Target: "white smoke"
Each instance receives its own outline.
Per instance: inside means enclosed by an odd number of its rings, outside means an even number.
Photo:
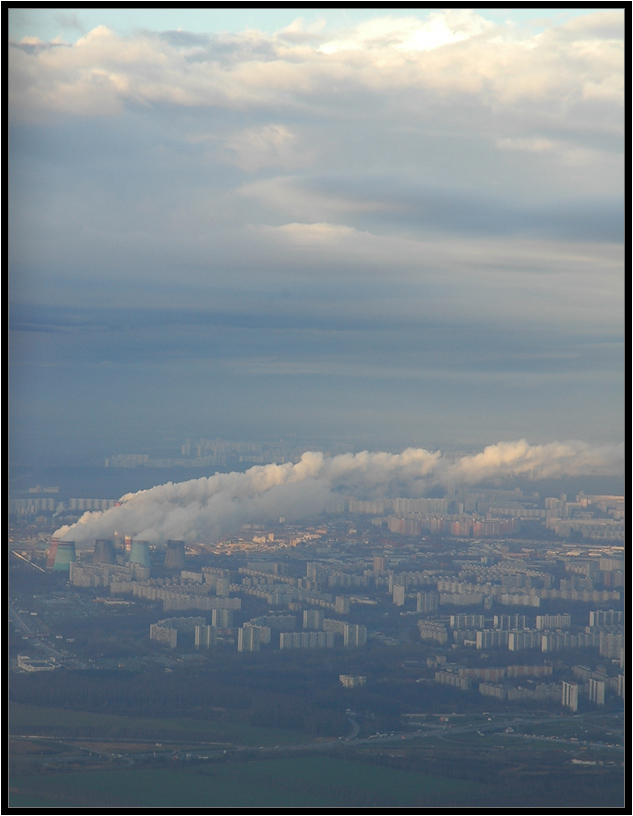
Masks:
[[[196,542],[214,540],[217,536],[234,532],[244,523],[272,521],[283,515],[288,521],[317,516],[338,497],[420,496],[435,486],[453,487],[476,484],[486,480],[518,476],[533,479],[580,475],[619,475],[623,473],[624,445],[596,447],[577,441],[532,446],[521,440],[492,445],[475,455],[464,456],[458,459],[422,449],[409,448],[398,454],[371,452],[338,455],[330,458],[319,452],[305,452],[297,464],[256,466],[243,473],[231,472],[178,483],[170,483],[123,496],[119,505],[102,512],[87,512],[74,525],[61,527],[53,536],[79,543],[93,543],[95,539],[112,537],[115,531],[153,543],[174,539]]]

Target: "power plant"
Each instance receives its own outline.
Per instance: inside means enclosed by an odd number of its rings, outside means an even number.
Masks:
[[[58,548],[59,544],[59,538],[51,538],[47,556],[46,569],[53,569]]]
[[[57,544],[55,556],[54,555],[53,571],[66,572],[70,572],[70,563],[76,561],[75,543],[68,541],[59,541]]]
[[[185,542],[180,540],[168,540],[166,549],[164,566],[169,569],[182,570],[186,568],[185,547]]]
[[[46,568],[55,571],[59,571],[70,572],[70,563],[76,561],[75,543],[70,541],[63,541],[58,538],[51,538],[47,556]]]
[[[116,562],[115,550],[113,541],[109,539],[96,539],[93,554],[93,564],[115,564]]]
[[[132,539],[129,557],[129,563],[149,568],[151,564],[149,545],[147,541],[141,541],[134,539]]]

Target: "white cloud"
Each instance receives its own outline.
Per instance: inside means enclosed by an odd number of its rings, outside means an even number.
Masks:
[[[314,152],[303,145],[297,134],[283,124],[270,124],[234,132],[225,139],[224,145],[232,153],[232,162],[239,168],[249,172],[254,172],[267,167],[283,168],[287,170],[309,166],[315,159]]]
[[[277,227],[260,227],[258,231],[278,238],[290,245],[307,247],[311,246],[315,247],[325,245],[330,246],[334,243],[339,243],[344,239],[358,235],[357,231],[348,226],[323,223],[304,224],[300,223],[292,223]]]
[[[152,542],[163,542],[171,538],[198,541],[237,530],[242,523],[285,516],[291,519],[322,512],[335,495],[363,497],[369,495],[386,496],[395,490],[400,495],[424,495],[433,485],[475,485],[491,478],[523,476],[534,480],[580,474],[619,475],[623,473],[624,445],[590,445],[581,441],[553,442],[542,445],[531,445],[523,439],[487,446],[482,452],[453,459],[437,451],[409,447],[398,454],[365,451],[327,457],[321,452],[307,450],[296,464],[256,466],[242,473],[225,473],[180,483],[170,483],[123,496],[119,505],[103,512],[86,512],[76,524],[58,529],[53,535],[89,547],[96,538],[113,536],[116,532]]]
[[[291,215],[306,222],[339,220],[346,215],[354,213],[367,213],[391,210],[394,206],[383,202],[372,200],[362,200],[306,188],[298,176],[276,177],[271,178],[243,185],[238,191],[240,195],[257,199],[263,204],[287,215]]]
[[[431,13],[426,21],[422,22],[418,17],[411,16],[407,17],[393,16],[378,17],[360,24],[343,39],[334,38],[320,46],[319,51],[326,54],[371,49],[391,48],[404,52],[422,52],[429,51],[465,40],[496,28],[495,24],[487,21],[472,11],[464,10],[450,10],[440,13]]]
[[[609,151],[582,147],[570,141],[550,139],[541,137],[504,137],[496,140],[496,147],[503,151],[510,151],[547,156],[564,166],[575,167],[609,166],[617,162],[617,169],[621,167],[620,157]]]
[[[614,103],[622,100],[623,46],[619,40],[599,37],[605,24],[590,19],[570,27],[550,28],[534,38],[512,27],[498,26],[465,9],[431,13],[427,18],[390,16],[368,21],[320,46],[252,32],[224,36],[218,54],[212,45],[175,46],[158,37],[145,34],[122,38],[100,25],[71,46],[26,50],[10,47],[10,74],[25,94],[12,94],[11,104],[15,112],[35,109],[89,115],[118,113],[123,102],[141,104],[168,103],[180,106],[279,106],[301,110],[312,104],[313,96],[333,91],[355,93],[360,89],[374,90],[425,89],[442,95],[463,94],[478,96],[488,105],[513,105],[525,100],[582,105],[583,100],[597,97]],[[617,17],[609,16],[608,27],[617,29]],[[298,23],[285,31],[291,34],[302,30]]]

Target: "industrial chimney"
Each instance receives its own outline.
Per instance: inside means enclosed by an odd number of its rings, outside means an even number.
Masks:
[[[149,568],[151,565],[149,546],[148,542],[133,539],[131,543],[129,563],[138,565]]]
[[[96,539],[93,554],[93,564],[116,564],[115,550],[113,541],[108,539]]]
[[[53,569],[59,543],[59,538],[51,538],[47,556],[46,568]]]
[[[169,569],[182,570],[186,568],[185,551],[185,542],[178,540],[168,540],[166,549],[164,566]]]
[[[75,543],[67,541],[59,541],[57,545],[57,550],[55,556],[53,567],[53,571],[70,572],[70,563],[76,561]]]

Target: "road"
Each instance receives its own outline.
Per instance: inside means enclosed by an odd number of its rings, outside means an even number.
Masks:
[[[521,717],[497,717],[492,721],[484,724],[444,726],[435,724],[412,731],[373,735],[358,739],[360,725],[349,713],[347,718],[352,726],[352,733],[349,737],[326,741],[274,746],[236,746],[231,744],[170,741],[168,748],[157,744],[156,750],[142,751],[131,754],[115,752],[89,747],[90,742],[105,744],[110,740],[93,737],[88,739],[62,740],[51,736],[28,734],[12,735],[12,738],[41,742],[57,746],[65,746],[81,753],[56,757],[51,755],[30,757],[26,761],[59,767],[59,763],[93,763],[98,758],[117,767],[162,757],[178,760],[211,760],[228,755],[256,754],[260,757],[302,753],[326,752],[342,746],[353,747],[368,745],[399,744],[403,741],[440,738],[452,741],[455,736],[477,733],[496,733],[503,737],[533,741],[544,741],[581,748],[587,747],[623,751],[623,746],[555,737],[549,737],[505,731],[509,727],[517,728],[522,724],[533,724],[572,721],[572,717],[545,718]],[[118,739],[116,745],[124,743],[147,745],[148,740]]]
[[[38,616],[37,623],[34,628],[32,617],[25,618],[14,606],[10,604],[9,611],[10,618],[14,625],[17,631],[22,633],[22,635],[35,635],[40,627],[40,620]],[[29,648],[34,646],[50,657],[60,662],[68,661],[68,653],[55,649],[47,640],[42,637],[29,637]],[[89,668],[86,663],[73,657],[73,667],[83,669]]]

